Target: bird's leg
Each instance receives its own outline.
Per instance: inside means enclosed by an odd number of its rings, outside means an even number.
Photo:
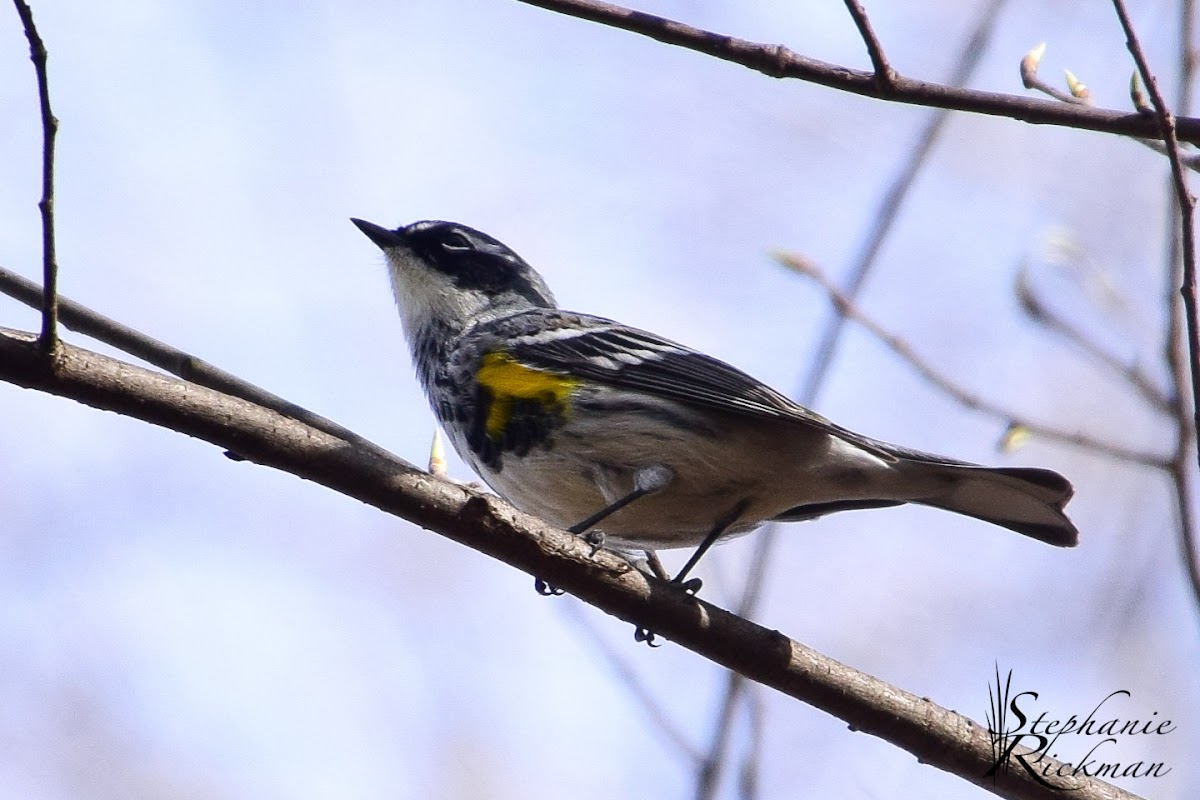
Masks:
[[[695,595],[703,585],[699,578],[685,581],[686,576],[706,553],[741,515],[749,504],[749,499],[745,498],[719,519],[676,576],[672,579],[671,583],[680,586],[689,594]],[[656,646],[654,633],[648,629],[639,627],[635,631],[635,641],[645,642],[650,646]]]
[[[633,476],[633,490],[592,515],[567,529],[571,533],[583,536],[584,540],[593,547],[592,556],[602,547],[605,540],[603,532],[598,530],[589,531],[595,526],[605,519],[641,497],[658,491],[668,486],[675,474],[667,467],[662,465],[654,465],[639,469]],[[548,596],[563,594],[561,590],[538,578],[535,581],[535,590],[540,594]]]
[[[580,522],[567,529],[571,533],[582,534],[592,528],[603,520],[641,497],[665,488],[674,477],[670,469],[660,464],[640,469],[634,474],[632,491]],[[600,544],[604,543],[601,537]]]
[[[678,584],[693,594],[701,588],[702,584],[699,579],[693,579],[685,582],[686,576],[707,552],[742,514],[750,503],[749,498],[744,498],[728,512],[720,518],[676,576],[672,579],[672,583]]]

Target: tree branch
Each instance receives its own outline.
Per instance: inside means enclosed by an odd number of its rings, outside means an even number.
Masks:
[[[543,579],[624,620],[649,629],[717,663],[847,721],[853,729],[877,736],[908,750],[921,760],[1009,798],[1061,798],[1060,790],[1043,786],[1028,771],[1012,769],[984,779],[994,760],[988,732],[969,719],[835,661],[783,636],[644,575],[615,553],[593,550],[585,541],[521,513],[495,497],[433,477],[401,461],[383,457],[252,403],[63,343],[48,364],[33,335],[0,329],[0,380],[62,396],[191,435],[240,454],[244,459],[303,477],[429,529]],[[1079,800],[1130,798],[1134,796],[1095,779],[1071,777],[1061,779]]]
[[[1182,238],[1170,226],[1168,230],[1166,275],[1168,319],[1165,346],[1165,355],[1173,387],[1176,445],[1170,471],[1177,514],[1178,536],[1183,564],[1194,601],[1200,607],[1200,545],[1197,541],[1196,520],[1193,511],[1193,471],[1191,467],[1195,434],[1193,408],[1198,399],[1188,397],[1189,365],[1187,338],[1185,334],[1184,308],[1175,290],[1183,284]],[[1192,32],[1194,25],[1194,0],[1180,0],[1180,38],[1178,43],[1179,83],[1177,90],[1176,107],[1182,111],[1188,109],[1196,73],[1196,64],[1192,48]],[[1180,217],[1180,199],[1172,178],[1172,188],[1169,194],[1168,219]]]
[[[1078,326],[1042,301],[1032,284],[1027,263],[1019,267],[1014,289],[1019,304],[1030,318],[1047,329],[1065,338],[1127,383],[1150,405],[1162,412],[1171,413],[1176,406],[1174,396],[1164,392],[1137,362],[1126,363],[1092,339]]]
[[[362,448],[373,450],[384,457],[398,458],[385,449],[338,424],[215,366],[199,357],[189,354],[93,310],[64,296],[58,296],[57,303],[60,320],[64,327],[95,339],[186,380],[276,411]],[[0,266],[0,292],[36,309],[43,293],[42,288],[20,275]]]
[[[1065,431],[1024,420],[1017,415],[969,391],[938,371],[915,351],[907,342],[886,330],[863,312],[847,297],[815,266],[803,259],[781,254],[778,259],[782,264],[812,279],[820,285],[839,313],[856,322],[933,385],[967,407],[998,418],[1011,425],[1017,425],[1038,436],[1098,452],[1111,457],[1161,469],[1170,468],[1170,458],[1133,450],[1096,439],[1085,434]]]
[[[1040,62],[1045,52],[1046,46],[1044,42],[1030,50],[1020,61],[1020,74],[1022,82],[1025,88],[1041,92],[1061,102],[1076,105],[1089,105],[1088,100],[1060,90],[1040,78],[1039,73]]]
[[[874,73],[880,89],[886,96],[891,94],[894,90],[894,79],[897,75],[887,59],[880,41],[874,31],[867,14],[858,0],[844,0],[847,8],[863,40],[874,68]]]
[[[1127,39],[1127,45],[1136,63],[1155,110],[1155,119],[1160,129],[1160,137],[1165,143],[1179,209],[1180,236],[1183,267],[1181,294],[1183,298],[1187,333],[1193,406],[1193,426],[1200,426],[1200,406],[1197,402],[1200,397],[1200,325],[1197,312],[1197,285],[1194,228],[1195,199],[1189,190],[1180,155],[1175,119],[1158,88],[1156,79],[1151,71],[1122,0],[1112,0]]]
[[[57,344],[57,271],[54,212],[54,178],[55,144],[58,122],[51,109],[47,73],[47,51],[35,25],[30,7],[22,0],[13,0],[28,40],[37,79],[43,136],[42,195],[38,205],[41,214],[43,243],[43,272],[41,345],[45,353],[52,354]]]
[[[524,3],[566,15],[614,27],[741,65],[775,78],[794,78],[865,96],[905,103],[1005,117],[1036,124],[1048,124],[1143,138],[1161,138],[1163,134],[1156,121],[1144,115],[1006,94],[945,86],[895,75],[889,92],[881,89],[875,73],[851,69],[796,54],[783,46],[756,43],[697,28],[680,22],[596,0],[518,0]],[[1200,118],[1178,118],[1175,123],[1179,140],[1200,143]]]

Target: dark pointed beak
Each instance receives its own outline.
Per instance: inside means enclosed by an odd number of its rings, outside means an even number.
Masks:
[[[351,218],[356,227],[382,249],[389,249],[402,245],[404,241],[401,235],[396,231],[387,229],[375,224],[361,219]]]

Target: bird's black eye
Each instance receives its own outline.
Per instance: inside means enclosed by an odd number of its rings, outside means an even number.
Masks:
[[[472,250],[474,247],[470,239],[463,234],[458,232],[451,232],[445,238],[442,243],[445,249],[456,251]]]

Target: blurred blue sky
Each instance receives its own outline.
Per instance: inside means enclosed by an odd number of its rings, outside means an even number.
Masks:
[[[63,293],[335,420],[422,464],[434,424],[412,374],[379,254],[346,220],[456,219],[496,235],[543,272],[562,304],[653,329],[722,357],[786,391],[795,392],[829,308],[815,286],[773,264],[771,251],[797,251],[838,277],[851,264],[884,190],[930,113],[762,76],[742,68],[506,0],[317,1],[292,4],[134,1],[34,3],[50,51],[53,101],[59,120],[58,240]],[[568,598],[538,598],[527,576],[314,485],[225,457],[210,445],[58,399],[0,384],[0,798],[383,798],[691,796],[695,766],[656,729],[596,644],[596,636],[627,663],[696,750],[707,746],[724,672],[669,644],[653,651],[633,644],[630,628]],[[1076,482],[1080,548],[1061,552],[978,522],[922,508],[861,512],[785,529],[758,619],[842,661],[982,721],[996,664],[1057,714],[1084,713],[1114,689],[1132,691],[1121,715],[1178,719],[1176,733],[1121,743],[1121,760],[1166,761],[1170,775],[1125,784],[1149,797],[1180,797],[1196,783],[1198,619],[1179,561],[1170,491],[1155,471],[1035,439],[1013,455],[995,452],[1003,423],[959,407],[851,325],[817,410],[869,435],[970,460],[1055,467]],[[1021,316],[1011,289],[1019,263],[1032,261],[1034,282],[1121,353],[1161,375],[1165,167],[1148,149],[1109,137],[981,117],[953,117],[864,290],[861,306],[964,385],[1033,419],[1157,453],[1170,449],[1170,427],[1101,367]],[[763,693],[762,797],[984,797],[984,792],[806,706]],[[1124,108],[1131,63],[1109,3],[1010,1],[1004,9],[973,86],[1019,93],[1018,59],[1046,40],[1045,77],[1070,67],[1102,106]],[[35,278],[39,271],[39,135],[33,74],[15,13],[0,12],[0,264]],[[845,65],[867,67],[863,47],[841,1],[653,2],[638,7]],[[894,66],[914,78],[945,79],[981,2],[866,3]],[[1151,59],[1168,86],[1173,76],[1175,6],[1162,0],[1129,3]],[[753,544],[746,538],[718,549],[701,567],[709,599],[733,603]],[[1046,239],[1067,237],[1083,249],[1084,272],[1043,257]],[[35,329],[36,314],[0,297],[0,325]],[[1102,277],[1117,299],[1100,303],[1088,292]]]

